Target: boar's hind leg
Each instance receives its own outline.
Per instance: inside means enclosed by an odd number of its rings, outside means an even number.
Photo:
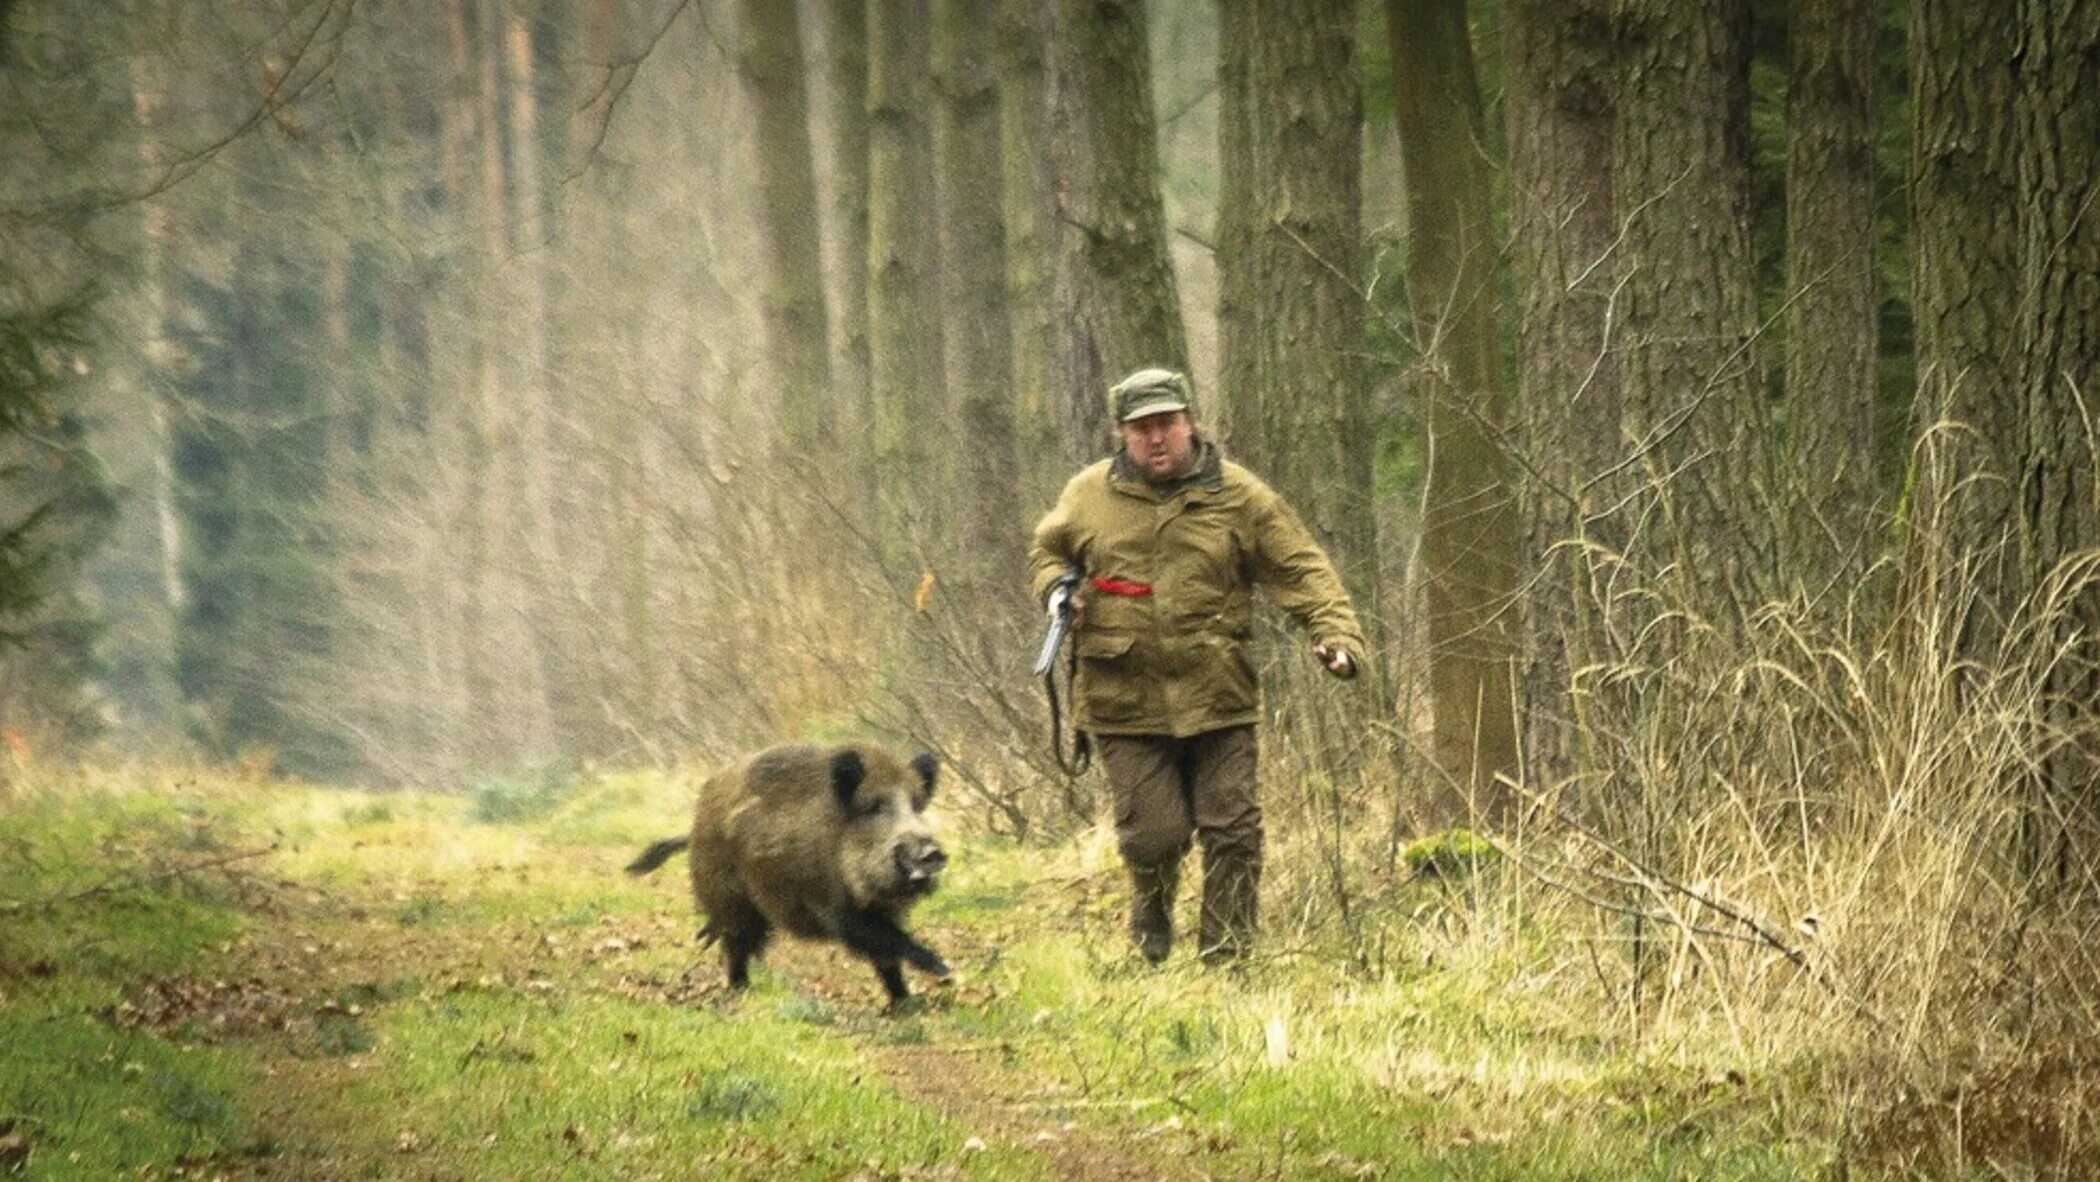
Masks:
[[[891,916],[873,910],[847,911],[838,934],[848,948],[874,961],[880,970],[886,961],[893,967],[900,959],[933,976],[946,977],[951,970],[939,955],[902,930]],[[886,987],[890,980],[885,973],[884,979]]]
[[[729,985],[736,990],[749,986],[749,963],[762,952],[770,937],[772,925],[749,901],[739,899],[713,912],[708,927],[720,938]]]

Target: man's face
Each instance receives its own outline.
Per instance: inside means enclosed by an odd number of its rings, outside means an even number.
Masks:
[[[1195,448],[1193,427],[1187,411],[1171,411],[1120,423],[1119,427],[1127,455],[1148,482],[1159,483],[1174,479],[1184,474],[1192,462]]]

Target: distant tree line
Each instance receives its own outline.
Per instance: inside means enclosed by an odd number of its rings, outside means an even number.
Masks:
[[[6,226],[81,226],[60,273],[102,280],[88,347],[51,335],[36,356],[100,355],[82,427],[123,499],[110,544],[73,585],[111,624],[77,674],[124,733],[173,735],[221,756],[261,748],[306,774],[417,778],[545,760],[643,758],[814,727],[874,725],[954,744],[993,820],[1022,828],[1085,797],[1050,774],[1024,661],[1035,616],[1016,575],[1024,530],[1069,470],[1109,446],[1105,385],[1144,363],[1190,367],[1204,425],[1305,510],[1382,637],[1367,693],[1343,699],[1274,659],[1281,745],[1371,782],[1406,777],[1420,822],[1630,800],[1650,809],[1682,788],[1634,739],[1681,705],[1680,731],[1706,715],[1678,676],[1703,645],[1753,652],[1777,626],[1954,638],[1968,679],[2047,649],[2045,791],[2091,795],[2100,501],[2090,392],[2100,343],[2100,215],[2091,207],[2100,124],[2100,5],[1846,0],[1276,0],[1262,4],[767,0],[188,5],[128,0],[90,30],[35,0],[12,6],[6,75],[33,106],[3,130],[37,165],[8,183]]]

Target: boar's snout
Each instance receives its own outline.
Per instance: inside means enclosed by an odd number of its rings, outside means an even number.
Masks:
[[[901,838],[894,848],[893,856],[900,881],[906,891],[916,893],[929,893],[937,886],[939,876],[948,859],[937,840],[929,835],[917,834]]]

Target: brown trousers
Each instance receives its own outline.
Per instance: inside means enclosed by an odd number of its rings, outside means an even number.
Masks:
[[[1131,872],[1138,897],[1133,899],[1135,935],[1148,906],[1157,910],[1158,923],[1166,923],[1179,864],[1194,839],[1203,847],[1203,879],[1198,950],[1207,958],[1229,957],[1249,950],[1257,924],[1257,904],[1263,852],[1263,831],[1256,781],[1258,747],[1254,727],[1246,724],[1179,739],[1166,736],[1096,735],[1094,741],[1112,792],[1120,851]]]

